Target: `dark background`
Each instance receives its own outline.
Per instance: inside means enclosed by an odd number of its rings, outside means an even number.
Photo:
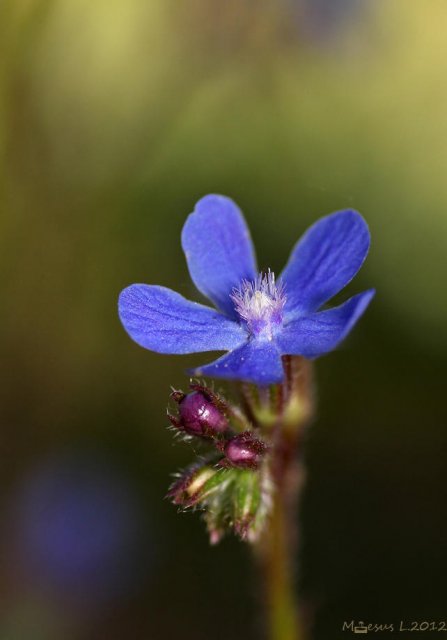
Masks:
[[[9,640],[158,639],[259,638],[262,626],[256,613],[257,589],[248,548],[231,538],[211,549],[198,515],[180,515],[163,497],[172,472],[192,461],[192,451],[173,443],[164,419],[170,386],[186,387],[185,369],[201,357],[166,357],[141,350],[127,338],[116,316],[118,291],[131,282],[159,283],[195,298],[180,246],[180,229],[197,199],[211,191],[233,196],[244,210],[256,244],[260,265],[280,271],[295,240],[317,217],[347,206],[359,209],[368,220],[373,238],[371,253],[360,274],[339,299],[374,285],[378,295],[344,347],[317,363],[318,413],[308,443],[308,481],[302,508],[300,579],[302,599],[316,640],[337,640],[344,620],[399,624],[400,620],[438,621],[447,615],[445,531],[446,522],[447,204],[445,173],[447,166],[447,5],[442,1],[359,1],[139,0],[4,0],[0,5],[0,143],[1,415],[0,636]]]

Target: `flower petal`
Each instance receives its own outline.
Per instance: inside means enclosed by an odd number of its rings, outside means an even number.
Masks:
[[[141,346],[160,353],[179,354],[218,350],[230,350],[241,344],[247,339],[247,334],[242,327],[215,310],[194,302],[189,301],[177,293],[164,287],[141,284],[134,284],[123,290],[119,298],[119,316],[124,327],[133,340]]]
[[[265,341],[252,340],[246,344],[223,356],[212,363],[193,370],[192,374],[198,376],[208,376],[246,381],[261,385],[267,385],[282,382],[284,375],[280,353],[274,343]]]
[[[301,312],[314,311],[336,294],[354,277],[364,261],[369,250],[370,238],[368,227],[365,221],[359,213],[353,210],[344,210],[322,218],[310,227],[295,246],[281,277],[285,285],[287,300],[285,310]]]
[[[283,355],[301,355],[308,358],[314,358],[333,350],[348,334],[366,309],[375,292],[374,290],[368,290],[351,298],[340,306],[324,311],[313,313],[307,316],[297,317],[288,322],[286,318],[282,331],[277,338],[278,345]]]
[[[231,199],[218,195],[207,195],[196,204],[194,211],[187,219],[182,232],[182,243],[191,277],[198,290],[206,296],[221,310],[231,317],[238,318],[230,295],[234,289],[240,286],[242,280],[254,280],[257,274],[255,256],[248,228],[240,210]]]

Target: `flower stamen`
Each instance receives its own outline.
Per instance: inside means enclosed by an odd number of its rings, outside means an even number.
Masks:
[[[235,305],[236,310],[241,319],[245,321],[251,333],[257,335],[264,335],[270,340],[272,339],[274,326],[280,324],[282,320],[282,312],[286,299],[283,283],[276,283],[275,274],[269,269],[266,273],[262,273],[253,281],[244,280],[238,289],[233,290],[231,297]]]

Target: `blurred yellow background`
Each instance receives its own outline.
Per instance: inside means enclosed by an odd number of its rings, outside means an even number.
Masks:
[[[296,238],[319,216],[347,207],[358,208],[370,224],[373,242],[370,256],[356,281],[339,298],[374,285],[378,292],[370,309],[342,350],[318,362],[319,413],[308,444],[309,479],[304,503],[300,585],[315,640],[337,638],[344,620],[436,620],[445,615],[447,558],[444,549],[447,416],[445,389],[447,354],[447,186],[447,5],[444,1],[368,0],[191,0],[185,3],[166,1],[4,0],[0,5],[0,142],[1,446],[0,637],[15,640],[124,638],[260,638],[255,611],[257,595],[247,548],[231,539],[210,550],[200,518],[177,514],[163,498],[171,473],[191,460],[193,452],[173,444],[164,419],[170,385],[186,387],[185,369],[199,360],[194,357],[165,357],[141,350],[128,339],[117,319],[116,302],[120,289],[133,282],[159,283],[195,297],[180,247],[180,231],[187,214],[202,195],[213,191],[234,197],[244,211],[256,243],[260,265],[280,271]]]

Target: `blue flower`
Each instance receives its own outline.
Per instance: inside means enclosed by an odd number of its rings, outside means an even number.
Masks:
[[[340,306],[320,311],[321,307],[344,287],[353,278],[366,258],[370,242],[368,227],[361,215],[354,210],[345,210],[323,217],[310,227],[293,249],[278,282],[271,271],[259,274],[250,235],[241,211],[231,199],[218,195],[207,195],[200,200],[186,221],[182,233],[182,244],[192,280],[200,292],[213,302],[217,310],[186,299],[172,290],[156,285],[134,284],[121,291],[119,302],[119,314],[126,331],[141,346],[160,353],[177,354],[211,351],[228,351],[222,357],[193,371],[194,375],[242,380],[264,385],[282,382],[284,375],[281,355],[294,355],[315,358],[332,350],[346,337],[365,310],[375,292],[369,290],[352,297]]]

